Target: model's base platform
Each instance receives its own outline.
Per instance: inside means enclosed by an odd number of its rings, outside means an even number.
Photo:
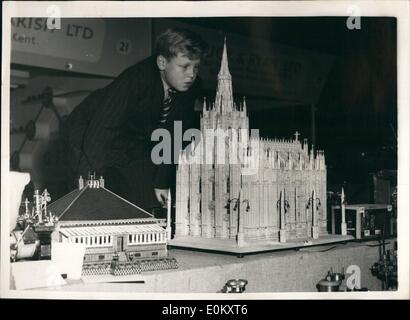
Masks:
[[[209,251],[214,251],[232,254],[236,254],[240,255],[279,250],[294,249],[304,247],[328,244],[352,240],[355,238],[350,235],[342,236],[344,235],[324,235],[317,239],[303,238],[293,239],[283,243],[263,240],[247,240],[243,246],[238,246],[235,239],[222,239],[212,238],[190,237],[179,236],[169,241],[168,245],[172,247],[181,248],[186,248]]]

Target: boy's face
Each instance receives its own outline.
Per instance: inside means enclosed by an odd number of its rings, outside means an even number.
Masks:
[[[200,59],[193,60],[189,59],[186,55],[182,53],[178,53],[177,56],[172,57],[168,59],[162,56],[158,56],[157,61],[158,66],[160,70],[162,78],[168,85],[178,91],[183,92],[187,91],[191,87],[195,80],[197,75],[200,63]]]

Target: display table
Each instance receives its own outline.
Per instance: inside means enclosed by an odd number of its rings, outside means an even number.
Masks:
[[[81,280],[68,280],[66,285],[59,287],[57,291],[104,292],[121,292],[125,293],[140,292],[173,293],[215,293],[220,291],[229,279],[245,279],[249,281],[245,292],[316,292],[316,285],[327,273],[330,268],[335,272],[339,272],[351,265],[359,265],[361,272],[361,285],[371,290],[381,290],[381,282],[371,275],[369,268],[379,259],[379,241],[372,241],[357,241],[296,249],[248,255],[241,258],[231,255],[176,249],[169,250],[169,256],[177,258],[179,265],[179,269],[143,273],[134,278],[130,276],[127,283],[119,281],[115,282],[85,282]],[[393,247],[394,239],[389,239],[386,243],[386,250]],[[44,288],[48,291],[57,290],[50,288]]]

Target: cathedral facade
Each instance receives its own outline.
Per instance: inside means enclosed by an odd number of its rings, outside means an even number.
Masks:
[[[306,139],[302,142],[295,132],[295,139],[265,139],[250,133],[245,99],[238,106],[233,100],[232,79],[228,66],[227,48],[225,42],[221,63],[215,100],[213,103],[204,102],[201,118],[201,141],[193,148],[187,148],[180,155],[177,171],[175,239],[190,237],[206,239],[219,239],[234,240],[238,247],[261,241],[274,242],[286,242],[299,239],[316,239],[327,233],[326,192],[326,169],[324,152],[309,150]]]

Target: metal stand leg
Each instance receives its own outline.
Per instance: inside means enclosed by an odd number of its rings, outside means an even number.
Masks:
[[[361,239],[361,214],[362,214],[360,209],[356,209],[356,239]]]

